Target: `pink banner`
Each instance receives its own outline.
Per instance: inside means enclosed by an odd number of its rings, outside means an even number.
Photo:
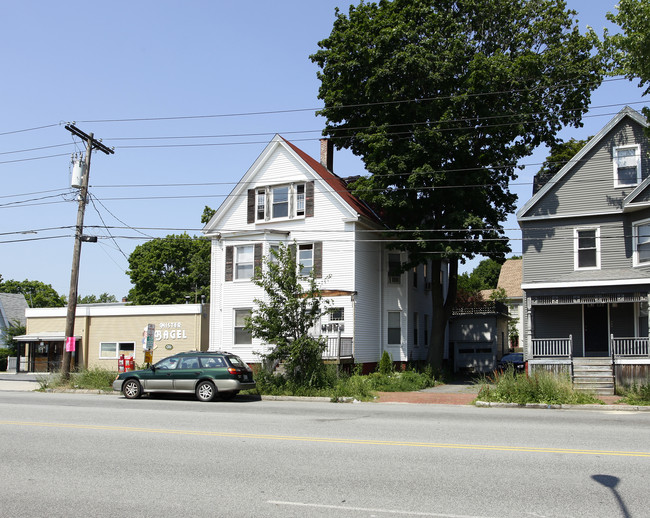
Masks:
[[[74,352],[75,350],[76,342],[74,337],[66,337],[66,352]]]

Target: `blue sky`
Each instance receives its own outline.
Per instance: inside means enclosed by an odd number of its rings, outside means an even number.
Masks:
[[[349,3],[331,0],[227,1],[116,0],[109,3],[70,1],[5,2],[0,9],[0,45],[5,73],[0,86],[0,274],[6,280],[38,280],[52,285],[60,294],[68,295],[72,254],[77,205],[69,189],[71,153],[84,150],[82,143],[63,128],[70,121],[116,150],[114,155],[93,152],[90,181],[93,200],[86,209],[86,233],[100,236],[97,244],[83,244],[79,282],[80,295],[110,293],[121,299],[132,287],[126,273],[129,253],[147,236],[156,237],[174,233],[198,234],[204,205],[217,208],[275,133],[280,133],[313,156],[318,157],[318,141],[324,122],[313,113],[319,107],[317,69],[307,57],[317,49],[317,42],[330,34],[336,5],[346,11]],[[592,107],[583,128],[564,131],[563,138],[593,136],[625,104],[641,109],[641,92],[634,83],[621,80],[606,82],[592,97]],[[568,0],[568,6],[578,11],[581,28],[590,25],[599,33],[608,25],[604,13],[614,10],[614,0]],[[523,204],[531,195],[532,177],[547,154],[543,149],[521,162],[528,165],[512,187]],[[334,171],[343,176],[364,174],[362,162],[344,150],[334,156]],[[522,251],[514,215],[507,221],[514,254]],[[152,137],[196,137],[209,137],[148,140]],[[92,227],[133,227],[105,230]]]

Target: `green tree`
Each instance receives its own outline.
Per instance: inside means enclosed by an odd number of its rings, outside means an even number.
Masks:
[[[549,153],[542,166],[534,178],[533,195],[540,189],[558,172],[575,157],[575,156],[587,143],[593,137],[581,140],[577,140],[573,138],[567,141],[559,141],[551,146]]]
[[[117,302],[116,297],[105,292],[98,296],[92,295],[82,296],[84,297],[78,296],[77,300],[78,304],[87,304],[108,303],[112,303]]]
[[[269,363],[283,362],[288,380],[297,385],[319,386],[323,383],[325,370],[322,358],[322,353],[326,345],[323,339],[310,336],[309,332],[328,309],[327,301],[323,300],[321,291],[313,270],[308,277],[299,275],[295,255],[295,245],[291,246],[280,245],[277,250],[272,250],[271,256],[264,259],[262,270],[257,271],[253,282],[264,290],[265,295],[264,299],[254,299],[255,306],[246,322],[246,327],[253,335],[272,347],[271,351],[262,357]]]
[[[650,3],[646,0],[618,0],[617,5],[617,13],[608,13],[606,18],[620,27],[621,32],[610,36],[606,30],[604,39],[605,47],[609,52],[613,62],[613,73],[625,75],[629,79],[639,79],[639,87],[644,88],[644,95],[650,93],[650,32],[649,28],[650,16]]]
[[[24,295],[29,307],[35,308],[54,307],[61,307],[65,306],[65,299],[55,291],[51,285],[38,281],[31,281],[27,279],[23,281],[9,280],[0,283],[0,292],[5,293],[20,293]]]
[[[509,0],[383,0],[351,6],[347,15],[337,11],[331,36],[319,42],[320,49],[310,57],[321,68],[319,97],[326,105],[319,113],[327,119],[325,132],[338,148],[348,148],[361,157],[370,176],[361,178],[354,185],[355,193],[375,207],[395,234],[387,233],[397,247],[410,253],[405,269],[433,258],[432,271],[438,271],[448,260],[450,279],[447,299],[437,274],[432,276],[433,326],[429,360],[433,365],[442,365],[444,330],[456,298],[458,262],[482,253],[497,258],[510,251],[502,224],[515,207],[516,195],[509,191],[509,182],[516,178],[516,163],[540,144],[554,144],[557,132],[565,125],[578,126],[588,108],[592,91],[600,84],[604,71],[602,56],[594,50],[597,39],[593,33],[580,34],[575,16],[560,0],[530,0],[522,3]]]
[[[164,238],[154,239],[136,247],[129,257],[129,268],[127,272],[133,285],[128,296],[130,302],[134,304],[169,304],[186,302],[186,296],[191,302],[200,301],[202,295],[208,298],[210,277],[210,241],[184,233],[180,235],[169,235]]]
[[[213,209],[206,205],[202,214],[201,219],[201,223],[206,224],[209,222],[216,211],[217,210]]]
[[[9,356],[14,355],[17,349],[17,343],[14,339],[14,337],[26,334],[26,327],[16,320],[17,321],[10,322],[10,324],[4,331],[3,341],[3,345],[9,350]],[[6,371],[6,365],[5,368]]]
[[[502,262],[489,258],[481,261],[473,271],[471,275],[480,282],[481,288],[479,289],[496,289],[502,265]]]

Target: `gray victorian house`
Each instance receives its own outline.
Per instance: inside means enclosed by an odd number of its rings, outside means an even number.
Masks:
[[[624,384],[647,379],[650,374],[648,303],[650,291],[650,165],[648,141],[644,131],[648,124],[644,116],[626,106],[559,171],[542,186],[517,214],[523,237],[523,276],[522,280],[524,315],[522,344],[529,367],[570,372],[577,387],[592,380],[588,386],[599,392],[612,392],[616,383]]]

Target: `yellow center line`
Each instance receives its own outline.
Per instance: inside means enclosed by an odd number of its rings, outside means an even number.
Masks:
[[[138,433],[234,438],[323,443],[410,447],[423,448],[458,449],[469,450],[544,453],[556,453],[580,455],[597,455],[639,457],[650,458],[650,452],[617,451],[580,449],[547,448],[495,445],[480,445],[445,443],[414,442],[361,439],[349,439],[314,437],[279,435],[219,432],[129,427],[63,423],[52,423],[0,420],[0,425],[13,425],[17,426],[58,428],[88,430],[119,431]]]

